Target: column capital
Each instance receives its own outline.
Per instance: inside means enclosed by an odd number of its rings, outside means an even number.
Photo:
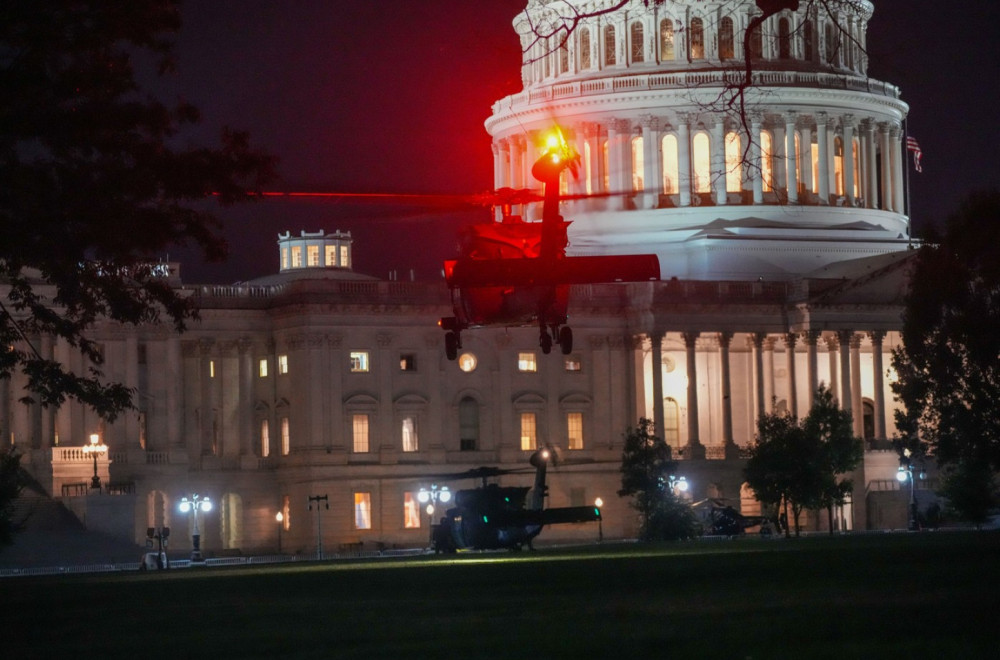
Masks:
[[[765,340],[767,336],[767,333],[755,332],[749,334],[748,339],[748,345],[759,350],[761,349]]]
[[[798,338],[797,334],[793,332],[789,332],[784,335],[784,342],[786,347],[789,348],[794,349]]]
[[[816,346],[821,335],[821,331],[815,330],[808,330],[800,334],[804,343],[809,346]]]
[[[840,344],[849,344],[853,339],[855,335],[854,331],[849,329],[842,329],[837,331],[837,337]]]
[[[728,349],[734,334],[730,331],[718,332],[716,336],[718,343],[721,348]]]
[[[694,348],[696,344],[697,339],[701,333],[697,331],[689,331],[681,333],[687,348]]]
[[[643,128],[654,131],[658,131],[660,128],[660,117],[649,114],[644,114],[639,116],[639,125]]]
[[[886,335],[886,332],[882,330],[873,330],[868,332],[868,335],[873,345],[877,346],[881,345]]]

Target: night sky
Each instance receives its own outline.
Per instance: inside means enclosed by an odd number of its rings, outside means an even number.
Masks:
[[[212,142],[224,124],[249,131],[254,142],[280,157],[278,190],[476,194],[492,186],[491,142],[483,127],[493,101],[520,90],[520,46],[510,23],[527,0],[297,0],[288,3],[269,0],[188,0],[183,10],[184,24],[177,40],[178,72],[160,90],[193,103],[203,111],[203,124],[183,137],[197,143]],[[924,150],[924,173],[910,171],[912,212],[916,233],[947,216],[970,189],[1000,186],[1000,130],[996,120],[1000,106],[1000,2],[979,0],[939,4],[897,0],[874,0],[876,10],[868,30],[871,77],[898,85],[911,110],[907,128]],[[194,255],[179,249],[168,257],[181,261],[185,283],[234,282],[277,272],[276,234],[283,231],[350,230],[355,238],[355,270],[385,278],[394,269],[403,277],[413,268],[419,280],[437,278],[442,257],[454,254],[456,226],[486,217],[486,212],[456,213],[338,202],[272,200],[222,211],[231,254],[225,264],[204,264]]]

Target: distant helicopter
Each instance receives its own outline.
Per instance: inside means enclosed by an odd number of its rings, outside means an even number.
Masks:
[[[550,353],[554,342],[559,345],[563,354],[571,354],[573,343],[572,329],[567,325],[567,311],[570,286],[574,284],[654,280],[660,277],[657,255],[634,255],[567,257],[565,251],[568,244],[567,230],[569,223],[558,213],[560,198],[559,184],[562,172],[568,169],[575,176],[580,157],[568,144],[557,127],[549,137],[545,154],[532,166],[532,175],[544,185],[542,223],[529,223],[510,213],[512,206],[538,200],[532,191],[504,189],[497,191],[496,205],[502,209],[502,221],[470,227],[464,241],[461,258],[444,262],[445,277],[452,296],[454,316],[441,318],[438,325],[445,330],[446,357],[453,361],[462,345],[461,334],[464,329],[494,325],[509,326],[538,325],[539,344],[544,354]]]
[[[483,483],[479,488],[460,490],[454,493],[454,504],[432,529],[432,546],[436,553],[452,553],[464,549],[484,550],[503,549],[518,551],[525,546],[530,547],[545,525],[601,521],[601,508],[594,506],[543,508],[547,488],[545,484],[547,467],[554,458],[553,450],[545,448],[533,453],[529,461],[535,469],[534,487],[500,486],[494,483],[487,483],[488,479],[522,471],[483,467],[456,474],[438,476],[445,479],[479,478]],[[527,502],[529,490],[532,498]]]

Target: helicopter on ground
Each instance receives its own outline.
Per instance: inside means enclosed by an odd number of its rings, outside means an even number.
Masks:
[[[545,483],[548,463],[554,460],[555,454],[550,448],[543,448],[533,453],[529,461],[536,471],[533,487],[501,486],[495,483],[488,483],[488,479],[523,471],[486,467],[477,468],[462,473],[438,476],[444,479],[480,478],[482,485],[478,488],[459,490],[453,494],[454,504],[431,530],[431,543],[435,552],[449,554],[465,549],[483,550],[506,549],[518,551],[525,546],[530,547],[545,525],[601,521],[601,508],[594,506],[543,508],[547,487]]]
[[[532,166],[532,176],[544,184],[542,222],[526,222],[510,212],[513,206],[539,200],[537,194],[526,190],[500,189],[494,202],[502,211],[502,221],[469,227],[462,243],[462,257],[444,263],[445,278],[451,293],[454,315],[440,319],[439,326],[445,330],[446,357],[453,361],[462,345],[461,334],[463,330],[493,325],[508,326],[539,326],[539,346],[546,355],[558,343],[563,354],[571,354],[573,343],[572,329],[566,324],[570,285],[624,281],[645,281],[659,279],[660,271],[657,255],[566,256],[568,222],[559,213],[559,201],[573,198],[560,196],[560,177],[566,169],[575,176],[580,159],[557,129],[548,138],[546,151]]]

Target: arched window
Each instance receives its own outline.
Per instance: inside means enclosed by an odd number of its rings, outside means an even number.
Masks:
[[[763,56],[763,47],[762,30],[761,25],[756,25],[751,32],[749,41],[751,59],[761,59]]]
[[[263,458],[267,458],[270,453],[270,440],[269,419],[262,419],[260,422],[260,456]]]
[[[727,16],[720,20],[718,32],[718,47],[720,60],[728,60],[734,58],[734,31],[732,18]]]
[[[661,61],[671,61],[675,59],[674,34],[673,20],[668,18],[661,20],[659,34],[660,57]]]
[[[677,139],[674,135],[665,135],[662,139],[661,144],[662,156],[663,190],[663,194],[677,194],[679,190],[678,180],[679,176],[678,146]]]
[[[791,32],[789,19],[784,17],[778,20],[778,45],[779,59],[791,59]]]
[[[633,63],[644,62],[644,43],[643,26],[641,22],[636,21],[630,25],[630,48],[631,60]]]
[[[480,427],[479,422],[479,403],[470,397],[464,397],[459,404],[459,420],[460,450],[465,451],[474,451],[478,448]]]
[[[693,191],[697,193],[707,193],[711,192],[711,168],[710,141],[708,135],[702,132],[695,135],[692,141],[692,161],[693,185]]]
[[[677,401],[670,397],[664,399],[664,419],[663,438],[667,445],[674,447],[679,446],[679,406]]]
[[[812,20],[806,19],[803,24],[802,30],[804,46],[804,51],[803,56],[806,61],[812,61],[815,57],[815,38]]]
[[[862,401],[863,421],[863,438],[866,442],[871,442],[875,437],[875,411],[873,403],[866,399]]]
[[[616,41],[615,28],[611,25],[604,26],[604,66],[612,66],[616,64]]]
[[[834,140],[834,165],[835,187],[835,194],[839,196],[844,196],[846,192],[844,176],[844,144],[841,137],[837,136]]]
[[[733,131],[727,134],[725,138],[726,191],[732,193],[739,193],[742,188],[742,165],[743,157],[740,137],[737,132]]]
[[[689,56],[691,60],[704,59],[704,31],[702,19],[697,17],[690,20],[689,37],[690,43]]]
[[[773,179],[773,148],[772,137],[770,133],[766,131],[762,131],[760,136],[761,154],[761,166],[762,188],[763,192],[772,192],[774,184]]]
[[[585,27],[581,28],[580,37],[580,68],[584,70],[591,68],[591,37],[589,29]]]
[[[632,188],[634,192],[640,192],[644,190],[644,158],[643,137],[637,136],[632,138],[631,143]]]

